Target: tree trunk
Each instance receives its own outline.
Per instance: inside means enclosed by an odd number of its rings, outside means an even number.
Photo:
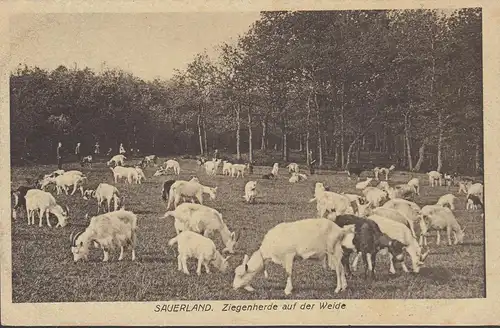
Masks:
[[[340,142],[341,162],[341,166],[343,170],[348,165],[345,162],[344,153],[345,155],[344,146],[345,148],[344,141],[345,143],[344,137],[345,139],[344,120],[344,99],[345,85],[345,81],[342,85],[341,99],[340,110]]]
[[[319,164],[318,162],[319,167],[323,166],[323,151],[322,144],[323,144],[322,140],[321,125],[320,115],[320,111],[317,99],[317,95],[315,92],[314,96],[314,100],[316,108],[317,118],[317,136],[318,150]]]
[[[334,145],[334,157],[333,166],[336,167],[338,166],[339,154],[339,147],[337,142],[335,142]]]
[[[303,145],[302,134],[299,134],[299,152],[302,152],[303,150]]]
[[[405,149],[407,153],[408,167],[411,172],[413,169],[413,165],[411,153],[410,131],[409,113],[407,113],[406,112],[404,120],[405,119],[404,123],[405,127],[405,145],[406,145]]]
[[[205,151],[207,154],[207,156],[209,152],[207,142],[207,136],[205,120],[203,120],[203,127],[204,143],[204,147]]]
[[[309,153],[310,155],[310,116],[311,112],[310,101],[312,90],[308,97],[306,105],[307,105],[307,112],[306,131],[307,129],[306,136],[306,162],[308,166],[309,166],[311,159]]]
[[[479,139],[476,143],[475,148],[475,158],[474,162],[475,166],[475,172],[476,174],[480,173],[481,169],[481,161],[480,150],[481,146],[480,141]]]
[[[239,160],[241,159],[240,146],[240,133],[241,125],[240,118],[241,104],[237,104],[235,108],[236,112],[237,129],[236,132],[236,145],[237,159]]]
[[[440,112],[438,115],[438,123],[439,131],[438,142],[437,161],[437,169],[435,169],[439,172],[441,172],[443,164],[442,156],[443,132],[442,115]]]
[[[198,132],[199,138],[200,151],[200,155],[204,155],[203,141],[202,137],[201,122],[201,108],[198,114],[197,121]]]
[[[262,126],[262,131],[261,146],[261,150],[266,150],[267,142],[266,143],[267,135],[267,119],[264,119],[261,124]]]
[[[419,156],[418,160],[413,170],[413,171],[417,172],[420,171],[421,167],[421,166],[423,163],[425,154],[426,140],[424,140],[418,150]]]
[[[252,142],[253,144],[252,137],[252,117],[251,106],[249,106],[248,109],[248,141],[249,145],[248,156],[248,161],[251,163],[253,160],[253,147]]]

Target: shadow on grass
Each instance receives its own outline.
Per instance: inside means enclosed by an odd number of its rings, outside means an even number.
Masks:
[[[451,271],[446,268],[442,267],[434,267],[430,268],[424,267],[420,269],[419,276],[432,281],[439,284],[444,284],[448,282],[452,278],[452,274]]]

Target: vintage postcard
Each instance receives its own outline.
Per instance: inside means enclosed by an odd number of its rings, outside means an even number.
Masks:
[[[498,109],[500,4],[493,1],[251,1],[141,1],[7,1],[0,3],[1,141],[1,323],[7,325],[225,325],[498,324],[500,274],[498,253],[500,228],[498,201],[500,115]]]

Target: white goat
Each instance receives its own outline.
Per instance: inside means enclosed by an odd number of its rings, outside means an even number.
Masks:
[[[467,193],[467,197],[470,195],[474,195],[480,198],[482,198],[484,191],[484,187],[482,183],[474,183],[468,188]]]
[[[448,206],[451,210],[455,210],[454,201],[458,198],[452,194],[447,194],[440,197],[437,202],[436,205],[444,206]]]
[[[146,181],[146,177],[142,169],[142,168],[135,166],[137,167],[134,167],[137,172],[136,182],[137,184],[141,184],[142,180]]]
[[[109,166],[112,164],[114,164],[116,166],[122,166],[124,165],[124,161],[126,158],[124,155],[120,154],[112,157],[107,163],[108,167]]]
[[[467,194],[467,190],[472,186],[472,182],[470,181],[460,181],[458,182],[459,186],[458,194],[465,193],[463,194]]]
[[[271,173],[275,176],[277,176],[278,175],[279,165],[278,163],[274,163],[272,168]]]
[[[385,180],[388,180],[388,177],[389,173],[395,169],[395,165],[391,165],[389,168],[385,168],[375,167],[373,170],[375,178],[375,180],[379,180],[379,174],[385,174]]]
[[[166,161],[165,160],[164,166],[165,164],[165,169],[166,173],[169,169],[172,169],[176,175],[179,175],[180,173],[180,165],[178,161],[171,159]]]
[[[465,229],[462,230],[452,211],[448,208],[437,205],[427,205],[422,208],[422,215],[428,227],[428,231],[435,230],[437,234],[436,245],[440,245],[440,230],[446,230],[447,234],[448,244],[452,246],[451,237],[452,231],[454,235],[454,245],[462,243],[465,235]],[[427,245],[427,236],[424,236],[424,245]]]
[[[299,168],[298,164],[295,163],[291,163],[287,165],[287,166],[289,173],[299,173]]]
[[[244,177],[244,172],[247,167],[247,165],[243,164],[233,164],[231,168],[231,176],[234,177],[236,173],[236,177],[240,176],[241,173],[241,177]]]
[[[418,178],[413,178],[406,184],[409,186],[413,187],[415,190],[416,195],[421,195],[419,194],[420,188],[420,183]]]
[[[361,190],[366,188],[370,183],[373,179],[374,178],[367,178],[365,181],[359,182],[356,184],[355,188]]]
[[[437,171],[431,171],[427,173],[429,180],[429,185],[432,187],[437,186],[436,181],[440,182],[439,183],[439,186],[442,186],[443,179],[441,173]]]
[[[231,169],[233,164],[229,162],[225,161],[223,161],[223,175],[228,175],[228,176],[230,175],[232,170]]]
[[[73,174],[69,173],[65,173],[54,178],[54,181],[56,185],[57,194],[60,194],[62,189],[68,196],[68,188],[73,186],[73,190],[70,195],[74,195],[74,194],[78,188],[81,192],[83,197],[83,183],[88,179],[83,175]]]
[[[255,203],[255,201],[257,194],[256,188],[257,182],[255,181],[250,181],[246,183],[245,188],[245,195],[243,196],[247,203]]]
[[[335,215],[346,214],[350,214],[354,213],[350,200],[344,195],[328,191],[325,191],[325,188],[323,184],[317,181],[315,188],[314,198],[310,199],[309,202],[317,201],[317,206],[318,216],[322,218],[328,212],[335,212]]]
[[[126,181],[130,184],[131,184],[139,179],[139,175],[137,170],[133,167],[114,166],[116,167],[114,167],[110,168],[113,173],[114,181],[116,184],[121,179],[126,179]]]
[[[399,184],[394,187],[394,188],[390,187],[387,189],[388,195],[390,199],[404,198],[409,197],[413,198],[416,192],[414,187],[407,184]]]
[[[429,250],[423,255],[419,244],[412,234],[411,230],[404,224],[376,214],[372,214],[368,218],[376,222],[380,228],[380,230],[391,238],[397,240],[406,245],[405,251],[409,254],[411,259],[413,272],[418,273],[429,252]],[[392,255],[389,253],[391,259],[390,262],[390,272],[395,274],[395,270],[392,259]],[[403,261],[401,264],[403,271],[408,272],[406,266]]]
[[[217,190],[217,187],[214,188],[202,185],[197,181],[189,181],[179,180],[172,184],[170,189],[167,207],[168,209],[175,208],[180,204],[181,198],[194,198],[201,204],[203,204],[203,199],[202,195],[205,193],[209,195],[211,199],[215,199]]]
[[[289,182],[292,183],[296,183],[300,181],[307,180],[307,176],[304,174],[293,172],[292,173],[290,179],[289,177]]]
[[[225,247],[222,252],[234,253],[234,250],[237,240],[235,232],[231,232],[222,219],[222,214],[213,208],[199,204],[187,203],[182,203],[173,211],[167,211],[163,217],[164,218],[173,217],[175,220],[175,228],[177,234],[187,230],[202,234],[206,237],[217,231],[219,232]]]
[[[112,211],[111,210],[111,203],[113,200],[114,206],[114,212],[118,209],[120,201],[120,194],[118,190],[115,186],[110,185],[106,183],[100,183],[94,192],[94,190],[90,191],[90,195],[84,195],[84,199],[88,200],[88,197],[92,197],[96,199],[98,208],[96,213],[100,213],[101,204],[105,201],[107,202],[108,212]]]
[[[43,215],[45,212],[47,224],[50,227],[52,227],[49,220],[50,213],[54,214],[58,220],[57,226],[63,227],[67,225],[69,209],[66,207],[65,211],[61,206],[57,204],[55,199],[50,193],[37,189],[31,189],[27,191],[25,198],[28,222],[28,225],[35,224],[35,211],[39,209],[39,225],[41,228],[42,224]]]
[[[368,203],[372,204],[375,207],[379,207],[382,203],[382,202],[388,198],[388,196],[387,192],[375,187],[368,187],[362,190],[362,192],[364,196]]]
[[[119,261],[123,260],[124,251],[124,247],[130,246],[132,254],[132,261],[136,259],[135,250],[136,242],[137,216],[132,212],[121,209],[120,210],[107,213],[92,217],[86,230],[70,236],[71,248],[75,262],[81,259],[88,259],[89,249],[92,243],[102,249],[104,254],[103,263],[109,260],[109,251],[117,246],[120,247],[120,252]]]
[[[425,222],[421,216],[421,210],[419,206],[413,202],[408,201],[403,199],[392,199],[385,203],[382,207],[384,208],[393,209],[399,212],[413,222],[413,231],[417,227],[419,228],[419,232],[414,235],[419,236],[419,244],[422,245],[424,236],[427,232],[427,227]]]
[[[188,275],[190,274],[187,265],[187,258],[195,258],[198,260],[197,269],[197,275],[201,275],[201,267],[204,266],[207,273],[210,273],[209,264],[212,263],[220,272],[226,272],[228,268],[228,263],[227,261],[230,256],[224,258],[218,250],[212,240],[197,233],[190,231],[184,231],[175,237],[169,240],[168,245],[172,246],[177,243],[178,245],[178,250],[179,254],[177,258],[178,262],[178,270],[183,272]]]
[[[353,226],[348,226],[341,228],[328,219],[316,219],[305,219],[293,222],[284,222],[277,225],[268,231],[264,237],[260,248],[249,257],[245,255],[242,264],[235,269],[235,276],[233,282],[233,289],[243,288],[248,291],[255,291],[250,283],[256,274],[264,270],[264,275],[267,279],[266,262],[271,261],[284,267],[287,274],[287,282],[284,291],[287,296],[293,291],[292,281],[292,269],[295,256],[305,259],[317,259],[321,260],[325,269],[327,262],[330,269],[336,271],[337,283],[334,293],[346,290],[347,282],[344,269],[341,261],[343,253],[342,248],[343,241],[349,237],[352,241]]]

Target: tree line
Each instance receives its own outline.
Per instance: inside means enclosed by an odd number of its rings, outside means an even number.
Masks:
[[[313,11],[283,11],[261,12],[260,18],[233,44],[224,43],[217,46],[217,55],[213,58],[202,52],[195,57],[185,70],[178,70],[171,79],[144,81],[120,69],[107,69],[97,73],[88,68],[80,69],[61,66],[52,71],[24,65],[11,74],[11,150],[13,159],[23,158],[27,153],[36,158],[51,157],[58,139],[68,144],[82,143],[90,152],[93,144],[99,140],[102,149],[117,148],[120,142],[127,147],[158,154],[207,154],[215,148],[234,154],[237,159],[254,160],[254,153],[279,151],[282,161],[289,161],[291,154],[298,154],[307,162],[311,152],[319,166],[343,167],[377,158],[388,163],[397,162],[398,167],[414,171],[433,169],[480,173],[483,165],[482,78],[482,17],[480,8],[467,8],[446,12],[435,10]]]

